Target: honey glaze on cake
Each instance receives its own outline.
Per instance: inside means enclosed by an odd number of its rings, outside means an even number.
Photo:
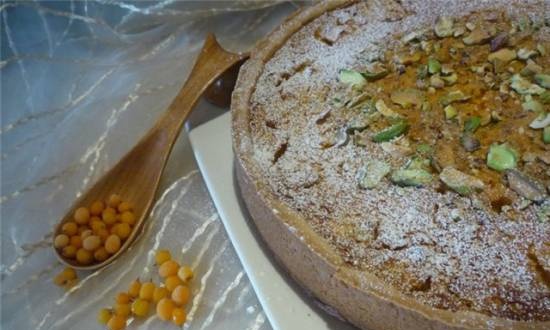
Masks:
[[[374,274],[397,289],[423,303],[441,309],[471,311],[517,320],[550,320],[550,164],[547,115],[549,108],[547,77],[550,72],[550,29],[547,14],[550,10],[549,2],[501,2],[493,3],[432,1],[417,8],[415,4],[392,6],[363,2],[327,13],[303,27],[267,62],[251,99],[250,126],[254,151],[253,158],[274,195],[304,216],[315,231],[325,238],[351,267]]]

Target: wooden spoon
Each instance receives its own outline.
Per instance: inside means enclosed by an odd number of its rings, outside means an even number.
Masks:
[[[74,211],[81,206],[89,207],[94,201],[106,201],[111,194],[115,193],[121,196],[123,200],[128,201],[134,206],[134,212],[136,216],[136,222],[130,235],[118,251],[103,262],[81,265],[74,260],[63,257],[60,251],[54,248],[57,257],[64,263],[76,269],[89,270],[100,268],[111,262],[127,249],[138,234],[149,214],[159,185],[160,178],[164,170],[168,157],[182,126],[196,104],[199,98],[212,83],[223,74],[224,82],[215,84],[209,91],[208,96],[214,104],[223,105],[227,103],[235,82],[238,69],[247,58],[248,54],[235,54],[225,51],[218,43],[213,34],[208,34],[202,49],[189,77],[176,97],[165,113],[159,118],[154,126],[111,170],[106,173],[80,198],[76,202],[56,227],[54,237],[61,233],[61,226],[68,221],[73,221]]]

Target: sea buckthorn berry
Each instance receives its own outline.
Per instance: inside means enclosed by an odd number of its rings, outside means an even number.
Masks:
[[[118,236],[114,235],[109,235],[105,241],[104,247],[108,253],[113,254],[120,250],[121,243],[120,239]]]
[[[78,227],[76,223],[74,222],[67,222],[63,224],[61,229],[62,233],[63,233],[69,236],[73,236],[73,235],[77,234]]]
[[[113,194],[109,197],[108,202],[109,207],[116,208],[120,204],[122,200],[120,196],[117,194]]]
[[[67,281],[64,276],[60,273],[55,276],[53,281],[54,283],[55,284],[59,286],[63,286],[66,282]]]
[[[121,304],[122,303],[116,303],[114,307],[114,312],[116,315],[125,316],[125,317],[130,315],[131,311],[131,306],[129,303],[125,303]]]
[[[81,207],[77,209],[76,210],[74,214],[74,219],[77,224],[87,224],[90,218],[90,214],[89,210],[85,207]]]
[[[132,226],[135,224],[136,220],[134,213],[129,211],[126,211],[120,214],[120,221],[129,225]]]
[[[133,207],[130,202],[124,201],[120,203],[117,208],[120,213],[124,213],[124,212],[132,210]]]
[[[104,229],[106,228],[106,224],[102,221],[100,219],[98,220],[91,220],[90,225],[91,230],[95,233],[97,234],[97,231],[101,230],[99,229]]]
[[[124,292],[119,292],[115,298],[115,302],[119,304],[126,304],[130,303],[131,298],[129,294]]]
[[[101,201],[96,201],[92,203],[90,207],[90,214],[96,216],[101,215],[101,214],[105,207],[104,203]]]
[[[93,257],[90,251],[88,251],[82,248],[81,248],[77,250],[76,254],[76,258],[77,262],[83,265],[87,265],[91,263],[93,261]]]
[[[93,231],[89,229],[87,229],[83,231],[80,234],[80,236],[83,240],[88,237],[93,235]]]
[[[157,316],[162,320],[167,321],[171,319],[173,310],[175,306],[174,307],[174,303],[171,299],[167,298],[162,298],[158,303],[156,308]]]
[[[76,272],[73,268],[69,267],[65,267],[61,273],[60,274],[67,280],[72,280],[77,278],[77,276]]]
[[[163,250],[158,250],[155,255],[156,264],[159,266],[163,264],[165,262],[169,260],[171,260],[171,255],[169,251],[167,250],[161,249]]]
[[[131,309],[133,314],[139,317],[143,317],[147,315],[149,311],[149,305],[150,307],[149,301],[143,299],[137,298],[132,304]]]
[[[131,231],[131,227],[126,223],[120,223],[113,226],[113,234],[117,235],[121,240],[123,240],[127,239],[130,235]]]
[[[151,282],[145,282],[143,283],[142,283],[139,294],[139,298],[144,299],[142,300],[147,300],[149,301],[153,299],[154,289],[155,291],[155,285]]]
[[[108,225],[112,225],[113,224],[116,222],[116,211],[112,208],[106,208],[102,213],[102,218],[104,223]]]
[[[109,255],[105,249],[104,247],[99,247],[94,253],[94,259],[99,262],[100,262],[104,261],[108,259]]]
[[[178,305],[183,305],[187,303],[189,299],[190,295],[190,291],[188,287],[184,285],[178,285],[173,291],[171,297],[174,302]]]
[[[184,309],[182,308],[174,308],[172,311],[172,321],[175,325],[180,326],[184,324],[186,320],[186,314]]]
[[[82,240],[80,236],[76,235],[72,236],[71,235],[70,241],[70,245],[71,245],[78,249],[82,247]]]
[[[172,275],[172,276],[167,277],[165,281],[165,287],[171,292],[178,286],[184,284],[182,280],[176,275]]]
[[[101,324],[106,326],[112,316],[112,314],[110,310],[105,308],[101,309],[100,309],[97,316],[97,321]]]
[[[169,294],[169,292],[167,288],[163,287],[155,287],[153,298],[154,303],[157,303],[162,299],[168,296]]]
[[[179,278],[183,281],[187,283],[189,281],[193,278],[193,273],[192,269],[188,266],[181,266],[179,269],[177,274]]]
[[[135,298],[139,296],[139,294],[141,286],[139,279],[137,279],[132,282],[132,284],[131,282],[128,290],[128,294],[132,297]]]
[[[159,274],[160,276],[165,278],[173,275],[177,275],[178,270],[180,265],[176,262],[172,260],[169,260],[165,262],[159,267]]]
[[[62,255],[67,258],[73,258],[76,256],[77,248],[71,245],[67,245],[69,246],[64,247],[62,251]]]
[[[94,251],[98,249],[100,247],[101,243],[101,239],[100,237],[95,235],[93,235],[86,237],[83,241],[83,248],[89,251]]]
[[[56,236],[54,240],[54,247],[58,249],[62,249],[63,248],[69,244],[69,237],[66,235],[64,234],[60,234]]]
[[[112,315],[107,324],[107,329],[110,330],[121,330],[125,328],[126,326],[126,317],[119,315]]]
[[[89,230],[89,228],[87,224],[86,225],[82,225],[78,227],[77,231],[77,235],[80,235],[81,236],[84,231]]]
[[[105,242],[110,235],[109,231],[105,228],[102,228],[97,231],[96,235],[99,236],[102,242]]]

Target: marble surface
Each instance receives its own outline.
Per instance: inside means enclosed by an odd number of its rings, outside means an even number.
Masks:
[[[156,277],[152,251],[159,247],[171,249],[176,259],[192,265],[197,275],[192,287],[193,297],[187,309],[189,316],[184,329],[267,329],[271,328],[219,219],[193,157],[186,131],[182,133],[174,149],[163,177],[158,199],[142,236],[120,259],[104,269],[93,272],[79,272],[80,283],[68,291],[54,285],[51,278],[63,268],[50,248],[52,228],[72,202],[121,157],[144,134],[175,96],[189,72],[206,32],[214,32],[223,46],[232,51],[245,51],[303,3],[264,1],[96,1],[5,1],[0,3],[1,58],[0,67],[1,89],[1,119],[0,128],[1,150],[1,328],[9,329],[100,329],[95,319],[99,309],[113,304],[113,297],[137,277],[144,280]],[[226,111],[201,101],[188,125],[201,123]],[[130,320],[128,329],[174,329],[173,325],[152,317],[146,320]]]

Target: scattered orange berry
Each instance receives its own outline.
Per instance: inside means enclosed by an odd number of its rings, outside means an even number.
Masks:
[[[101,262],[107,260],[109,256],[107,252],[104,247],[99,247],[94,253],[94,259],[99,262]]]
[[[172,260],[169,260],[165,262],[159,267],[159,274],[160,276],[165,278],[173,275],[177,275],[178,270],[180,265],[176,262]]]
[[[169,260],[171,260],[171,255],[169,251],[167,250],[161,249],[163,250],[158,250],[155,255],[156,264],[159,266],[163,264],[165,262]]]
[[[120,221],[129,225],[134,225],[136,221],[136,219],[134,213],[129,211],[124,211],[120,216]]]
[[[139,279],[137,279],[132,282],[131,282],[129,286],[128,293],[131,297],[135,298],[139,296],[140,291],[141,287],[141,283],[140,283]]]
[[[103,325],[107,325],[112,316],[112,314],[110,310],[105,308],[102,308],[98,313],[97,318],[98,322]]]
[[[190,295],[190,291],[188,287],[184,285],[178,285],[173,291],[171,297],[174,302],[178,305],[183,305],[187,303],[189,299]]]
[[[116,221],[116,211],[112,208],[109,207],[104,210],[103,209],[102,216],[103,222],[108,225],[111,225],[115,223]]]
[[[147,315],[149,311],[149,305],[150,307],[149,301],[143,299],[137,298],[132,304],[131,309],[133,314],[139,317],[143,317]]]
[[[145,282],[143,283],[142,283],[139,294],[139,298],[143,300],[146,300],[151,301],[153,298],[155,287],[155,285],[151,282]]]
[[[131,231],[131,226],[126,223],[119,223],[115,225],[114,224],[113,228],[113,232],[111,232],[121,238],[123,240],[127,239],[130,235]]]
[[[62,251],[62,255],[67,258],[73,258],[76,256],[77,248],[71,245],[67,245],[69,246],[65,246]]]
[[[165,286],[168,290],[168,291],[172,292],[177,286],[182,285],[184,284],[182,280],[176,275],[174,275],[167,277],[165,280]]]
[[[173,310],[175,306],[174,307],[174,303],[171,299],[167,298],[162,298],[158,303],[156,308],[157,316],[162,320],[167,321],[171,319]]]
[[[82,247],[82,238],[80,236],[76,235],[72,236],[71,235],[70,241],[70,245],[71,245],[78,249]]]
[[[167,288],[163,287],[155,287],[153,298],[154,303],[157,303],[162,299],[168,296],[169,294],[169,292]]]
[[[107,329],[110,330],[121,330],[125,328],[126,326],[126,317],[118,315],[113,315],[109,320],[107,324]]]
[[[186,283],[192,279],[193,277],[193,272],[190,266],[181,266],[179,269],[177,274],[180,279]]]
[[[184,309],[182,308],[174,308],[172,311],[172,321],[175,325],[180,326],[184,324],[186,319],[186,314]]]
[[[130,302],[131,298],[129,294],[124,292],[122,292],[118,294],[115,299],[115,302],[119,304],[127,304]]]

